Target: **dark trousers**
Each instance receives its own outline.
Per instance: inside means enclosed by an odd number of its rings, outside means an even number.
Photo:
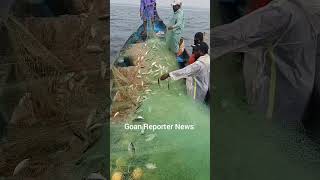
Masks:
[[[178,62],[180,70],[181,69],[185,67],[185,62]]]
[[[210,105],[210,90],[208,90],[206,95],[205,99],[204,103],[205,101],[205,104]]]

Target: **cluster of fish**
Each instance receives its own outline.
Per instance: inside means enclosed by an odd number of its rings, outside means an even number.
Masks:
[[[169,67],[173,65],[168,62],[168,58],[165,57],[160,59],[159,62],[153,61],[149,66],[148,71],[142,72],[140,68],[138,71],[138,73],[137,78],[144,79],[145,79],[147,83],[144,83],[146,82],[142,80],[141,82],[141,86],[144,87],[145,87],[145,85],[149,83],[154,84],[160,84],[158,77],[159,78],[162,74],[170,72],[169,71]],[[153,51],[146,51],[145,54],[145,56],[140,56],[139,55],[138,60],[141,61],[145,59],[147,61],[151,61],[153,56],[152,57]],[[142,102],[144,100],[149,99],[145,96],[138,96],[136,101],[138,102]],[[144,92],[147,94],[154,94],[151,89],[146,89]],[[155,79],[158,79],[158,80],[157,82]],[[150,54],[149,55],[149,56],[146,55]],[[165,64],[167,65],[162,65]]]
[[[173,65],[171,64],[167,61],[167,58],[163,58],[165,59],[160,59],[160,61],[158,62],[155,61],[151,63],[150,68],[149,66],[149,71],[141,73],[141,75],[148,75],[150,77],[155,78],[160,76],[165,73],[168,73],[169,71],[169,67]],[[164,64],[164,60],[166,64],[167,65],[162,65],[160,64]],[[147,61],[150,60],[152,59],[147,59]],[[154,80],[153,82],[155,82]]]

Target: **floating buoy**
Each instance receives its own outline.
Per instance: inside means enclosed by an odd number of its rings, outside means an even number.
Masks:
[[[112,176],[111,180],[124,180],[124,177],[122,173],[120,172],[115,172]]]
[[[132,174],[132,176],[133,180],[140,180],[142,178],[143,174],[143,170],[141,168],[138,168],[134,169],[134,170]]]

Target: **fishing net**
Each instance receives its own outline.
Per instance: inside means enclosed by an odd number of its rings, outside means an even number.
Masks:
[[[159,81],[158,78],[164,73],[169,72],[178,68],[174,55],[167,48],[165,40],[157,38],[151,38],[144,42],[131,45],[122,55],[129,60],[133,66],[123,67],[113,67],[113,78],[114,86],[112,91],[114,95],[114,99],[111,110],[111,153],[110,172],[113,180],[122,179],[146,179],[150,180],[181,179],[209,179],[209,166],[210,158],[209,154],[210,146],[210,124],[209,119],[210,115],[208,107],[200,103],[196,102],[186,94],[185,80],[175,81]],[[144,128],[147,124],[151,128]]]
[[[8,77],[1,87],[0,96],[1,104],[1,119],[3,114],[8,115],[6,141],[0,143],[0,176],[17,179],[82,179],[92,173],[99,173],[106,176],[106,168],[107,148],[106,123],[108,107],[108,87],[109,81],[106,77],[106,63],[102,63],[100,68],[100,61],[106,61],[106,47],[102,46],[101,50],[93,52],[85,49],[100,38],[96,44],[102,43],[101,37],[106,35],[104,23],[95,16],[89,14],[86,18],[78,16],[69,16],[49,18],[31,18],[19,19],[10,15],[5,25],[9,38],[11,51],[6,56],[8,61],[0,63],[1,68],[6,70]],[[68,37],[74,41],[67,47],[58,42],[63,35],[67,36],[66,29],[70,20],[76,20],[72,22],[75,27]],[[79,54],[81,58],[67,56],[66,54]],[[37,22],[41,25],[32,28],[32,22]],[[28,29],[24,23],[29,24]]]

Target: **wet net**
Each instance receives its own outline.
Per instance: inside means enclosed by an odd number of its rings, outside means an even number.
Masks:
[[[6,77],[1,79],[0,95],[1,115],[0,123],[6,122],[7,134],[1,134],[0,157],[0,177],[19,179],[82,179],[92,173],[99,173],[105,176],[106,168],[106,145],[107,139],[105,125],[107,117],[105,113],[108,109],[107,94],[108,79],[101,77],[100,69],[96,69],[96,63],[91,62],[92,66],[80,66],[78,61],[72,58],[67,64],[63,55],[59,56],[43,43],[42,39],[35,36],[43,33],[45,28],[32,29],[41,31],[37,34],[32,33],[21,20],[11,15],[5,25],[10,43],[10,51],[6,54],[7,60],[1,62],[1,73],[6,73]],[[73,33],[71,37],[86,33],[81,44],[86,47],[88,43],[84,40],[91,39],[88,28],[93,22],[85,21],[83,26]],[[52,24],[50,20],[63,21],[63,17],[59,19],[37,19],[43,23]],[[79,65],[77,69],[68,67],[71,63]],[[86,53],[88,58],[92,58],[92,54]],[[64,33],[65,26],[60,29]],[[82,50],[81,47],[75,50]],[[75,52],[70,50],[70,54]],[[105,53],[100,53],[105,57]]]
[[[210,124],[209,119],[210,115],[208,107],[200,103],[196,102],[186,94],[185,80],[175,81],[170,80],[160,81],[157,79],[163,74],[179,68],[174,55],[169,51],[165,40],[157,38],[152,38],[144,42],[131,45],[124,53],[124,57],[129,59],[131,66],[125,67],[117,67],[113,68],[113,78],[114,86],[112,91],[114,96],[111,112],[111,153],[110,172],[112,180],[123,179],[173,180],[174,179],[209,179],[210,172],[209,167],[210,158],[209,154],[210,148]]]

